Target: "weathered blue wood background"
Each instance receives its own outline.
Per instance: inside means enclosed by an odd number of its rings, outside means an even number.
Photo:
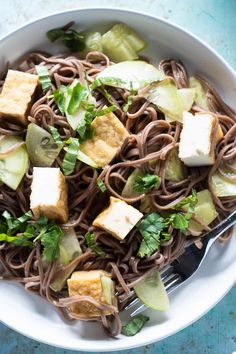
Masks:
[[[35,18],[54,12],[77,7],[110,6],[125,8],[130,8],[156,15],[172,21],[188,29],[203,39],[214,48],[236,69],[236,0],[119,0],[23,0],[11,0],[5,1],[1,0],[0,36]],[[177,334],[156,344],[133,350],[123,351],[122,354],[142,354],[146,353],[171,354],[229,354],[236,353],[236,286],[232,291],[212,310],[199,321]],[[0,324],[0,354],[55,354],[76,353],[50,347],[25,338]]]

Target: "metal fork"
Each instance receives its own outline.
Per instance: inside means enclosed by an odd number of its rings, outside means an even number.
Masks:
[[[225,219],[219,224],[210,231],[201,237],[202,247],[198,248],[195,243],[188,246],[186,244],[185,252],[177,259],[170,264],[166,266],[160,271],[161,277],[164,283],[166,290],[168,294],[178,288],[198,270],[208,253],[210,249],[213,244],[220,236],[224,232],[236,223],[236,210]],[[132,317],[142,312],[148,308],[136,297],[134,300],[135,293],[133,290],[130,295],[132,299],[129,304],[125,308],[125,310],[134,310],[130,314],[131,318]]]

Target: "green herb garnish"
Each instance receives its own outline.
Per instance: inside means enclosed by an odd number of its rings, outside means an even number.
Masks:
[[[63,235],[63,233],[60,227],[56,224],[52,222],[48,226],[47,224],[47,228],[44,233],[42,233],[40,237],[41,243],[43,246],[43,256],[50,262],[51,262],[56,259],[60,256],[60,246],[59,248],[60,241]]]
[[[133,190],[136,192],[140,193],[144,193],[148,192],[152,189],[158,189],[160,185],[161,181],[159,176],[150,174],[146,174],[145,176],[137,176],[134,182],[133,186]]]
[[[127,102],[123,107],[124,112],[126,112],[127,113],[129,109],[130,105],[131,106],[133,102],[133,97],[134,96],[130,95],[127,100]]]
[[[65,105],[66,101],[67,87],[64,85],[60,85],[60,87],[56,90],[53,93],[54,98],[57,105],[60,111],[64,116],[65,112]]]
[[[60,254],[59,243],[60,240],[63,235],[61,228],[54,221],[50,221],[44,216],[40,217],[37,221],[32,221],[32,214],[30,210],[19,218],[15,218],[8,213],[9,212],[4,212],[0,221],[0,229],[2,233],[3,229],[5,232],[0,234],[0,242],[4,242],[11,243],[16,246],[23,247],[33,247],[35,242],[40,239],[43,249],[43,254],[47,261],[51,262],[58,258]],[[32,223],[28,223],[29,220]]]
[[[161,244],[165,242],[170,239],[170,235],[166,233],[163,234],[164,229],[166,228],[165,219],[157,213],[151,213],[140,222],[137,226],[142,236],[142,241],[139,248],[137,255],[142,258],[146,256],[150,256],[160,248]]]
[[[52,83],[50,77],[47,66],[37,65],[35,66],[36,70],[36,71],[39,77],[39,80],[41,84],[42,88],[44,92],[48,90],[48,89],[52,87]]]
[[[185,198],[173,208],[177,210],[184,208],[182,207],[187,207],[187,212],[185,215],[186,219],[189,220],[191,219],[193,213],[198,201],[197,194],[195,190],[194,191],[193,189],[192,194]]]
[[[75,167],[79,149],[80,145],[79,140],[75,138],[71,138],[66,141],[66,144],[68,144],[68,148],[63,160],[62,164],[62,168],[65,175],[69,175],[73,173]]]
[[[124,112],[126,112],[127,113],[129,109],[130,106],[132,105],[134,96],[137,94],[137,90],[135,90],[132,88],[130,92],[130,95],[128,97],[127,102],[123,107]],[[132,85],[132,81],[130,84]]]
[[[48,126],[48,127],[53,138],[56,143],[62,143],[62,141],[59,133],[57,129],[58,128],[56,128],[52,126]]]
[[[98,178],[97,180],[97,184],[100,190],[104,193],[107,189],[107,188],[104,182],[101,178]]]
[[[88,247],[95,253],[99,256],[101,257],[105,257],[106,255],[106,254],[102,249],[96,242],[96,237],[95,233],[87,232],[85,235],[85,240]]]
[[[71,115],[73,115],[78,109],[81,103],[85,98],[87,96],[88,92],[87,88],[80,83],[77,79],[75,79],[72,84],[68,86],[62,85],[56,90],[53,93],[54,97],[59,109],[60,110],[62,114]]]
[[[78,114],[78,110],[81,109],[81,114],[77,123],[76,130],[79,135],[80,142],[81,141],[92,138],[93,132],[91,125],[94,118],[116,110],[116,106],[111,106],[100,110],[96,110],[95,104],[91,103],[91,95],[88,87],[84,86],[76,79],[70,86],[66,86],[62,85],[58,89],[53,92],[54,97],[60,111],[63,115],[65,114],[70,123],[73,119]]]
[[[86,108],[86,112],[83,120],[82,118],[77,128],[77,131],[80,136],[80,140],[82,140],[91,139],[93,135],[93,132],[91,124],[94,118],[100,116],[107,114],[116,110],[116,108],[114,105],[100,110],[95,110],[95,105],[91,104],[88,104]]]
[[[122,327],[122,329],[121,333],[126,336],[133,336],[137,334],[143,327],[148,320],[149,322],[149,317],[146,316],[142,314],[137,314],[139,315],[134,316],[127,324]]]
[[[118,87],[122,84],[128,84],[128,81],[125,81],[121,79],[112,77],[104,77],[96,79],[95,79],[91,85],[91,90],[94,90],[101,86],[106,85],[111,85],[118,86]]]
[[[5,222],[7,226],[7,230],[11,231],[12,232],[16,230],[19,231],[21,231],[22,227],[24,228],[26,222],[32,218],[32,212],[30,211],[27,212],[20,217],[18,218],[14,218],[8,211],[4,211],[6,212],[3,212],[2,216],[5,220]]]
[[[137,226],[140,232],[142,239],[137,255],[142,258],[146,256],[151,256],[155,252],[159,250],[161,245],[170,240],[171,235],[167,231],[169,226],[171,226],[175,229],[178,229],[184,232],[188,229],[189,223],[197,203],[197,193],[193,190],[192,194],[179,203],[173,208],[179,212],[170,213],[168,216],[164,217],[156,213],[152,213],[148,215],[139,222]],[[186,210],[181,209],[186,206]]]
[[[84,36],[74,29],[70,28],[73,24],[73,22],[68,24],[63,27],[57,28],[52,29],[47,32],[47,36],[50,41],[53,42],[60,39],[68,48],[74,51],[83,51],[85,47]]]

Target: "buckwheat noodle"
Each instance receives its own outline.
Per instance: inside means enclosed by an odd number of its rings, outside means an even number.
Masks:
[[[165,180],[166,159],[171,150],[178,147],[182,123],[170,123],[164,120],[163,114],[154,106],[138,95],[134,97],[128,112],[123,111],[129,95],[127,90],[106,87],[113,103],[117,106],[116,114],[131,134],[127,139],[111,163],[102,170],[96,170],[78,161],[73,175],[66,176],[69,192],[69,222],[62,227],[74,227],[83,252],[84,253],[63,268],[69,268],[72,264],[83,270],[103,269],[111,273],[115,281],[119,310],[123,308],[129,299],[132,287],[154,269],[161,268],[170,263],[183,252],[186,244],[201,239],[195,236],[184,236],[177,230],[170,229],[171,239],[162,246],[161,250],[146,258],[141,259],[136,256],[141,239],[139,232],[134,228],[126,239],[120,242],[106,233],[91,226],[94,219],[108,203],[109,194],[126,201],[139,208],[143,195],[130,199],[124,198],[121,193],[129,174],[137,167],[146,173],[154,173],[160,176],[162,181],[159,189],[148,193],[150,211],[162,212],[171,208],[189,194],[192,188],[199,190],[206,188],[210,189],[219,215],[212,225],[216,224],[235,208],[236,197],[218,198],[210,187],[209,180],[222,161],[228,164],[236,157],[236,113],[224,103],[218,94],[205,78],[199,77],[207,92],[207,97],[211,113],[218,116],[224,137],[217,146],[215,165],[208,167],[186,168],[186,178],[178,183]],[[88,296],[69,297],[66,288],[57,293],[49,287],[55,275],[63,267],[55,261],[45,269],[40,254],[40,244],[38,240],[34,248],[14,247],[6,243],[0,244],[0,259],[3,269],[0,279],[8,279],[22,284],[27,290],[38,294],[60,310],[66,319],[101,320],[106,331],[114,337],[121,332],[121,322],[115,306],[105,305]],[[109,58],[99,52],[90,52],[84,61],[75,54],[50,55],[42,52],[34,52],[24,56],[13,68],[35,74],[35,64],[47,66],[55,86],[45,94],[39,91],[29,114],[29,121],[37,124],[46,129],[49,125],[57,127],[62,139],[76,136],[65,118],[60,112],[51,95],[53,90],[62,84],[69,85],[76,77],[83,83],[87,79],[91,84],[99,72],[111,64]],[[17,190],[13,191],[5,185],[0,186],[0,213],[6,210],[15,216],[19,216],[30,209],[29,199],[32,176],[32,165]],[[173,77],[178,88],[189,87],[188,74],[183,64],[173,59],[165,59],[160,62],[160,69],[167,75]],[[101,312],[101,318],[79,316],[69,310],[70,304],[86,301],[97,307]],[[99,257],[86,247],[84,236],[87,231],[94,231],[98,242],[106,253],[106,258]],[[26,129],[14,123],[0,120],[0,135],[25,135]],[[96,89],[95,94],[98,109],[106,105],[110,105],[102,89]],[[96,182],[98,177],[104,178],[108,193],[101,193]],[[53,166],[61,166],[63,155],[59,155]],[[221,241],[227,240],[232,232],[227,232],[221,237]],[[200,107],[193,105],[192,113],[202,111]],[[103,315],[105,310],[110,310],[115,315],[107,316]],[[195,218],[203,227],[206,232],[210,227],[203,225]],[[219,169],[219,174],[224,172]],[[155,160],[155,164],[149,162]]]

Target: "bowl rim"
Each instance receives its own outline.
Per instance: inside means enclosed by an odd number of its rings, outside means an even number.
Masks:
[[[113,6],[102,6],[88,7],[82,6],[84,7],[57,11],[45,16],[39,17],[22,25],[0,37],[0,45],[16,34],[17,32],[25,29],[38,22],[65,14],[72,13],[72,14],[85,11],[87,12],[102,11],[110,11],[134,14],[155,20],[168,26],[175,30],[176,30],[187,36],[195,41],[212,53],[223,66],[227,68],[235,79],[236,81],[236,72],[232,66],[213,48],[210,45],[187,29],[168,20],[161,17],[150,14],[144,11],[138,11],[131,8],[121,8]],[[207,313],[222,300],[227,293],[236,285],[236,278],[235,281],[230,283],[224,290],[220,297],[209,307],[195,316],[193,320],[182,326],[169,332],[168,336],[164,335],[158,339],[152,338],[143,340],[141,345],[138,343],[133,343],[130,345],[121,345],[113,351],[119,351],[137,348],[157,342],[173,335],[184,329],[197,321]],[[91,352],[97,352],[102,349],[80,348],[81,347],[76,348],[68,345],[62,346],[45,339],[40,339],[35,335],[28,334],[26,331],[19,328],[15,328],[13,324],[9,324],[7,321],[0,319],[0,322],[9,328],[26,337],[35,341],[55,347],[68,350],[75,350]],[[111,352],[111,348],[103,348],[102,352]]]

